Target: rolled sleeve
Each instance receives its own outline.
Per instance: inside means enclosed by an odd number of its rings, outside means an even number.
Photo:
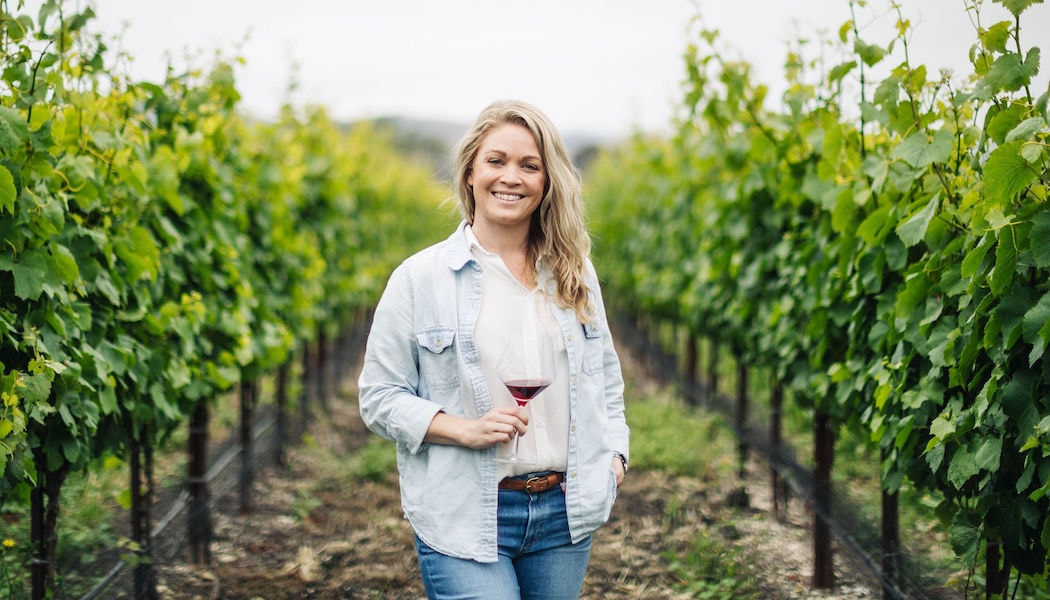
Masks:
[[[442,410],[442,405],[418,396],[419,378],[418,355],[411,313],[413,289],[406,269],[398,268],[392,275],[376,310],[366,346],[364,363],[359,379],[360,396],[359,405],[361,416],[368,428],[377,434],[400,444],[414,454],[424,447],[424,438],[434,416]]]

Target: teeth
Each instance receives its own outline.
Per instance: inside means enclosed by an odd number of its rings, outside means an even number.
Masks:
[[[501,200],[508,201],[514,201],[519,200],[524,197],[522,195],[501,193],[496,192],[492,194],[497,198]]]

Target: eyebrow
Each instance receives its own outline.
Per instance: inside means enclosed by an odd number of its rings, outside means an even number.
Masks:
[[[503,157],[507,157],[507,152],[502,150],[496,149],[488,149],[483,152],[483,154],[494,154]],[[542,159],[538,156],[530,155],[522,156],[522,160],[526,160],[542,162]]]

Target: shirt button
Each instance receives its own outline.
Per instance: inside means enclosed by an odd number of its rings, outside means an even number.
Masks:
[[[570,477],[575,478],[577,475],[575,470],[573,470],[569,472]]]

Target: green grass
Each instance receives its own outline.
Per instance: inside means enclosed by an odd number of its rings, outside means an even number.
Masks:
[[[694,477],[708,482],[735,478],[736,462],[735,439],[726,423],[718,416],[693,409],[662,390],[651,395],[629,402],[627,406],[627,418],[632,430],[631,455],[632,469],[656,470],[676,476]],[[700,599],[753,598],[755,592],[751,588],[747,557],[730,543],[704,533],[694,540],[691,546],[685,550],[669,549],[663,555],[678,581],[676,587],[690,597]],[[683,508],[673,498],[664,516],[665,527],[674,528]]]
[[[707,482],[732,476],[735,468],[735,439],[728,425],[718,416],[698,411],[669,396],[658,395],[628,402],[626,412],[631,431],[631,467],[664,471],[674,475],[697,477]]]

